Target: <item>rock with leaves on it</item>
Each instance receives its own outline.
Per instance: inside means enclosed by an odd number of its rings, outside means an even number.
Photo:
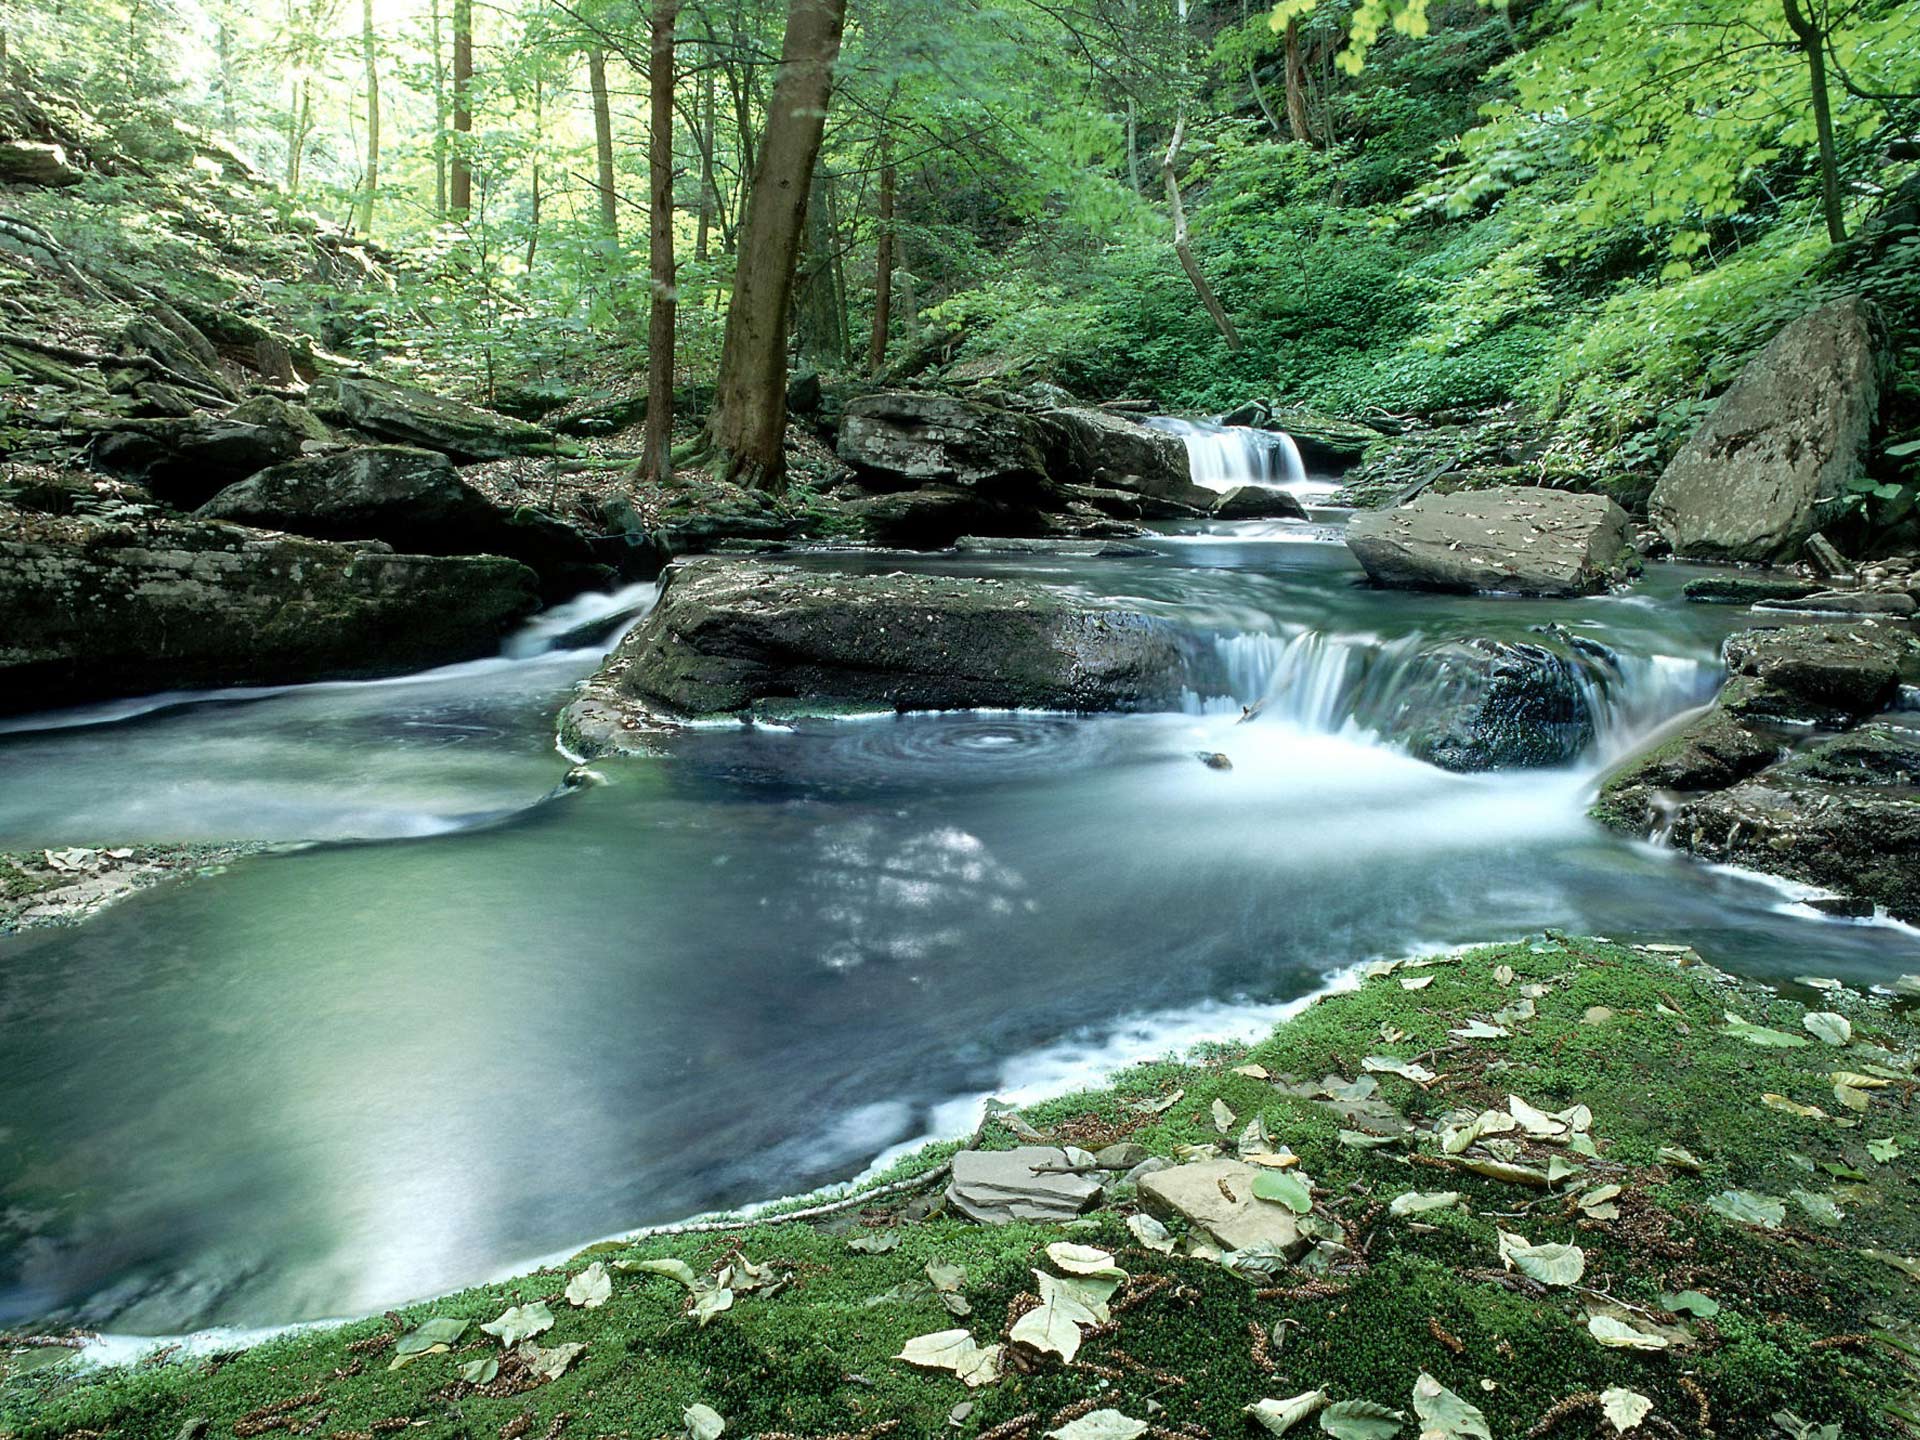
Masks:
[[[1257,1197],[1256,1184],[1263,1171],[1240,1160],[1212,1159],[1176,1166],[1143,1176],[1138,1183],[1142,1203],[1164,1218],[1178,1217],[1207,1233],[1228,1251],[1276,1252],[1295,1259],[1308,1247],[1292,1207]]]
[[[1024,1146],[1008,1151],[961,1151],[954,1156],[946,1197],[949,1204],[971,1218],[988,1224],[1071,1219],[1090,1207],[1102,1190],[1096,1178],[1074,1173],[1067,1152],[1055,1146]]]
[[[1375,584],[1386,588],[1563,596],[1597,593],[1638,566],[1624,510],[1607,498],[1532,487],[1507,486],[1445,495],[1429,494],[1396,509],[1358,513],[1349,523],[1345,541]]]
[[[308,393],[308,405],[323,421],[379,440],[438,451],[461,463],[506,459],[528,454],[551,453],[559,442],[545,429],[474,405],[412,387],[363,376],[333,376],[316,383]]]
[[[1815,508],[1842,495],[1858,471],[1879,411],[1888,358],[1885,326],[1871,302],[1857,296],[1827,304],[1787,326],[1751,361],[1660,478],[1649,502],[1649,517],[1677,555],[1687,558],[1753,561],[1793,560],[1815,528]]]

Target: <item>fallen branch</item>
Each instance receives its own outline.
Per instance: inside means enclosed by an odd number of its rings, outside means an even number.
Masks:
[[[814,1219],[861,1207],[867,1203],[924,1188],[945,1175],[951,1168],[950,1162],[943,1163],[922,1175],[894,1182],[831,1202],[781,1214],[739,1220],[696,1222],[647,1228],[632,1233],[629,1238],[636,1239],[742,1231],[762,1225],[773,1225]]]

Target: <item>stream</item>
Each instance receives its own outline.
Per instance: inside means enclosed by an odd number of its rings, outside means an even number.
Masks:
[[[1329,511],[1309,521],[1173,527],[1141,558],[816,554],[805,564],[1031,577],[1170,617],[1216,650],[1230,684],[1174,713],[1118,716],[976,713],[695,728],[657,758],[596,763],[605,783],[564,791],[551,716],[652,590],[584,598],[539,621],[499,658],[395,680],[163,697],[7,722],[0,736],[0,848],[221,839],[296,843],[133,897],[84,923],[0,940],[0,1329],[73,1324],[137,1336],[353,1315],[474,1283],[609,1234],[848,1179],[897,1146],[969,1129],[983,1095],[1037,1099],[1202,1039],[1258,1036],[1293,1002],[1368,957],[1555,929],[1692,943],[1722,967],[1773,981],[1817,973],[1868,986],[1920,968],[1920,937],[1905,928],[1822,919],[1784,887],[1610,835],[1583,815],[1601,767],[1655,727],[1712,696],[1722,638],[1751,622],[1742,610],[1681,603],[1686,568],[1660,565],[1628,593],[1562,602],[1411,595],[1365,589]],[[1525,636],[1553,620],[1623,657],[1593,753],[1567,770],[1457,776],[1417,762],[1374,736],[1370,717],[1421,698],[1397,687],[1396,660],[1420,637]],[[1287,471],[1267,483],[1325,486]]]

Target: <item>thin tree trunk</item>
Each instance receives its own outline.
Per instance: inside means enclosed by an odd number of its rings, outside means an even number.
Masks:
[[[470,138],[472,130],[471,87],[473,68],[472,0],[454,0],[452,14],[453,38],[453,141],[450,171],[449,204],[453,215],[465,219],[472,206],[472,158],[470,152]]]
[[[880,143],[880,165],[874,311],[871,339],[867,358],[869,374],[878,375],[883,368],[890,335],[892,306],[892,274],[894,266],[894,230],[897,176],[891,157],[891,136],[883,132]]]
[[[588,64],[596,153],[597,181],[602,229],[610,236],[618,236],[615,159],[605,53],[599,46],[588,49]]]
[[[1189,243],[1186,217],[1176,173],[1176,164],[1184,139],[1186,116],[1183,108],[1178,118],[1169,147],[1162,160],[1161,168],[1174,226],[1174,247],[1184,269],[1202,303],[1218,328],[1230,351],[1237,353],[1242,349],[1242,343],[1230,318],[1210,287]]]
[[[671,478],[674,367],[676,336],[676,276],[673,229],[673,101],[676,25],[679,0],[653,0],[649,73],[650,109],[649,160],[650,192],[649,243],[651,298],[648,338],[648,403],[645,425],[642,472],[649,479],[663,483]]]
[[[820,149],[846,17],[846,0],[790,0],[782,54],[740,233],[740,255],[728,312],[715,401],[707,432],[720,475],[757,487],[776,490],[784,484],[784,437],[786,417],[787,321],[813,170]]]
[[[1284,63],[1286,107],[1290,129],[1296,142],[1311,145],[1314,139],[1310,122],[1307,94],[1305,65],[1299,42],[1297,21],[1289,20],[1285,30],[1285,58]]]
[[[1286,131],[1281,125],[1270,105],[1258,78],[1256,61],[1250,57],[1247,63],[1247,72],[1252,94],[1261,113],[1272,131],[1277,135],[1286,135]]]
[[[1125,100],[1125,123],[1127,156],[1130,184],[1136,194],[1142,193],[1143,185],[1139,153],[1137,103],[1130,94]]]
[[[362,0],[362,45],[366,76],[367,98],[367,157],[359,228],[364,235],[371,236],[378,187],[381,138],[381,115],[373,0]]]
[[[448,206],[447,106],[446,101],[447,77],[442,36],[440,0],[431,0],[431,31],[433,90],[435,113],[434,152],[436,185],[435,190],[434,215],[437,222],[445,220]]]
[[[710,51],[706,54],[707,66],[702,78],[701,105],[698,124],[701,167],[700,182],[700,205],[696,243],[696,259],[704,264],[709,258],[710,231],[718,198],[715,183],[714,149],[716,141],[717,84]]]
[[[219,70],[222,120],[224,129],[230,136],[236,128],[233,100],[232,40],[231,27],[224,12],[217,21],[216,40],[217,61]],[[0,75],[5,72],[5,33],[0,30]]]
[[[303,156],[310,128],[311,100],[310,81],[303,75],[297,86],[297,100],[292,118],[292,132],[288,164],[287,187],[289,195],[297,195],[301,186]]]
[[[539,238],[543,198],[541,160],[544,125],[544,76],[536,76],[533,103],[534,144],[531,166],[531,185],[529,226],[525,256],[525,267],[528,272],[533,270]]]
[[[1808,19],[1801,9],[1800,0],[1783,0],[1786,20],[1805,56],[1809,68],[1819,161],[1823,212],[1830,241],[1836,245],[1844,242],[1847,236],[1826,73],[1825,45],[1826,37],[1820,27]]]

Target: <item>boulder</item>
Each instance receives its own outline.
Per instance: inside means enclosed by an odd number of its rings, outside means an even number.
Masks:
[[[1357,513],[1347,526],[1346,542],[1376,585],[1392,588],[1493,592],[1558,596],[1597,593],[1638,563],[1629,539],[1628,518],[1619,506],[1604,497],[1529,487],[1499,487],[1446,495],[1428,494],[1398,509]]]
[[[946,1199],[953,1208],[981,1223],[998,1225],[1019,1222],[1058,1222],[1072,1219],[1093,1205],[1102,1191],[1097,1177],[1062,1172],[1072,1163],[1063,1149],[1041,1146],[1026,1146],[1006,1151],[963,1150],[954,1154]]]
[[[505,511],[463,479],[444,454],[410,447],[385,446],[360,448],[301,459],[267,469],[219,492],[195,513],[199,516],[324,539],[384,541],[401,552],[427,555],[498,554],[521,560],[542,577],[545,596],[561,599],[611,579],[611,572],[597,562],[592,546],[575,528],[534,510]]]
[[[666,572],[659,602],[649,618],[622,641],[603,670],[623,695],[643,708],[678,716],[728,714],[768,707],[781,710],[1027,708],[1092,711],[1169,705],[1177,699],[1185,670],[1182,646],[1165,623],[1029,582],[887,574],[837,574],[785,564],[708,558],[678,563]]]
[[[1266,428],[1290,435],[1309,469],[1320,472],[1342,472],[1359,462],[1372,446],[1384,438],[1380,431],[1364,423],[1339,419],[1305,411],[1284,409],[1272,412],[1263,423]]]
[[[46,187],[63,187],[79,183],[84,175],[70,160],[63,146],[24,139],[0,140],[0,184]]]
[[[1299,499],[1290,492],[1264,486],[1244,485],[1219,495],[1211,510],[1212,517],[1221,520],[1290,519],[1307,519],[1307,512]]]
[[[1440,643],[1423,651],[1415,661],[1413,674],[1399,679],[1386,712],[1376,722],[1387,735],[1402,742],[1413,756],[1450,771],[1465,772],[1567,765],[1578,759],[1595,741],[1596,721],[1591,698],[1618,678],[1610,657],[1600,647],[1561,636],[1552,644],[1515,643],[1485,638]]]
[[[305,407],[271,395],[260,395],[243,402],[227,412],[225,418],[230,421],[293,431],[301,437],[305,446],[331,446],[343,443],[341,438]]]
[[[1763,561],[1795,558],[1816,527],[1816,506],[1839,496],[1857,472],[1879,410],[1887,360],[1885,328],[1870,302],[1858,295],[1827,304],[1785,327],[1748,365],[1662,475],[1649,501],[1649,518],[1679,557]]]
[[[1723,604],[1748,606],[1764,602],[1786,601],[1802,599],[1819,591],[1821,587],[1811,582],[1784,576],[1731,574],[1702,577],[1687,582],[1683,588],[1685,599],[1698,603]]]
[[[462,464],[553,452],[558,443],[553,435],[540,427],[469,404],[396,383],[357,376],[336,376],[320,380],[308,390],[308,406],[323,420],[380,440],[439,451]]]
[[[1225,1250],[1277,1250],[1293,1260],[1303,1253],[1309,1243],[1300,1233],[1295,1215],[1285,1206],[1255,1198],[1252,1185],[1259,1172],[1254,1166],[1235,1159],[1216,1159],[1174,1166],[1142,1176],[1137,1184],[1141,1203],[1163,1219],[1180,1218],[1202,1231]]]
[[[1892,706],[1920,648],[1908,626],[1864,624],[1806,625],[1748,631],[1729,638],[1724,648],[1730,678],[1720,701],[1730,714],[1744,718],[1848,724]]]
[[[1824,744],[1729,789],[1692,798],[1676,809],[1670,834],[1674,844],[1706,859],[1779,875],[1871,901],[1903,920],[1920,920],[1920,794],[1911,782],[1920,764],[1920,740],[1890,729],[1877,742],[1870,762],[1862,765],[1859,743],[1849,736]]]
[[[1716,705],[1617,768],[1603,783],[1591,814],[1614,831],[1644,838],[1665,824],[1673,796],[1728,788],[1760,772],[1780,756],[1783,746],[1779,739],[1744,724]]]
[[[1041,524],[1039,512],[1026,507],[1011,507],[975,489],[948,484],[935,484],[912,490],[895,491],[850,501],[845,506],[846,513],[860,524],[868,540],[886,547],[927,550],[944,548],[972,529],[1031,529]]]
[[[503,635],[536,604],[535,576],[509,559],[401,556],[378,544],[344,545],[175,521],[112,527],[35,517],[0,529],[0,610],[12,618],[0,640],[0,709],[20,711],[182,687],[283,683],[401,673],[495,653]]]
[[[1053,430],[1052,473],[1068,484],[1129,493],[1178,507],[1172,514],[1210,512],[1218,494],[1193,483],[1186,445],[1179,437],[1110,411],[1081,408],[1065,408],[1047,411],[1042,417]]]
[[[875,488],[900,489],[931,485],[1003,495],[1026,495],[1047,483],[1047,430],[1030,415],[932,392],[887,392],[860,397],[847,406],[838,437],[838,455]]]
[[[189,417],[120,421],[96,439],[92,458],[101,469],[145,483],[159,498],[184,508],[198,505],[229,484],[300,454],[302,437],[296,430],[277,424],[259,424],[199,415]]]

